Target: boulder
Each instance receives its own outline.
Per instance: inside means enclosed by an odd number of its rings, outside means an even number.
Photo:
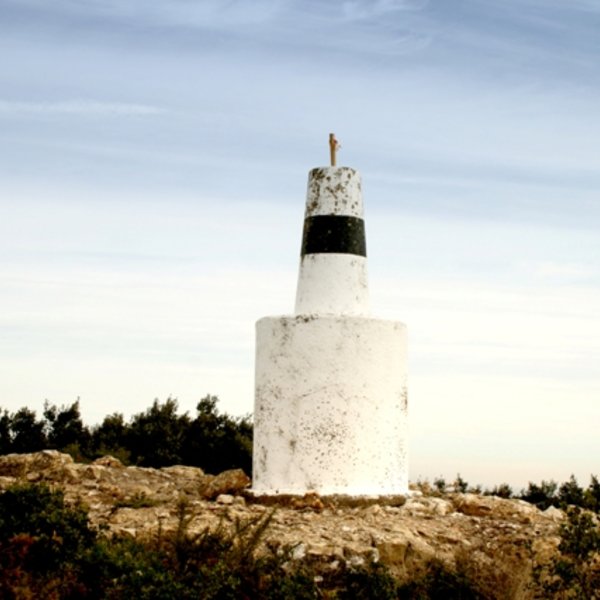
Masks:
[[[506,499],[494,496],[486,496],[475,494],[467,493],[454,495],[454,504],[457,511],[468,516],[479,517],[489,517],[515,520],[527,524],[532,522],[534,517],[539,515],[540,511],[534,506],[521,500],[516,500]]]
[[[44,450],[36,453],[20,454],[11,454],[0,456],[0,476],[20,478],[26,478],[27,474],[40,471],[51,472],[61,471],[67,465],[73,465],[73,460],[70,455],[61,453],[56,450]]]
[[[240,469],[233,469],[225,471],[218,475],[211,478],[203,484],[200,490],[200,494],[205,498],[210,499],[214,499],[223,494],[239,494],[250,485],[251,481],[249,477]]]

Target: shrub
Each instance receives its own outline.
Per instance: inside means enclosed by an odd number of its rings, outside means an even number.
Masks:
[[[11,439],[10,451],[17,453],[40,451],[47,447],[47,440],[44,432],[45,426],[43,421],[37,421],[35,412],[23,407],[12,416],[10,425]]]
[[[507,499],[511,498],[513,495],[513,491],[511,487],[506,483],[501,484],[496,486],[490,490],[486,490],[485,495],[491,495],[496,496]]]
[[[343,600],[389,600],[398,598],[399,590],[398,583],[390,574],[388,569],[383,564],[371,562],[369,565],[352,568],[347,568],[342,571],[342,577],[341,588],[337,597]]]
[[[197,414],[187,430],[182,450],[182,456],[185,463],[198,466],[211,473],[218,473],[228,469],[237,468],[243,469],[245,473],[251,475],[252,465],[252,423],[250,417],[233,418],[226,414],[221,414],[217,408],[217,397],[208,395],[197,404]]]
[[[404,583],[398,587],[397,597],[402,600],[418,599],[423,600],[484,600],[484,596],[480,593],[465,572],[460,569],[452,569],[446,566],[442,561],[434,559],[429,562],[409,581]]]
[[[79,460],[89,455],[91,438],[89,430],[82,422],[79,405],[79,399],[71,405],[58,407],[45,402],[43,414],[46,422],[45,426],[47,433],[47,447],[63,451],[72,455],[74,459]]]
[[[558,496],[559,503],[562,508],[565,508],[570,505],[579,506],[584,506],[584,490],[578,484],[573,474],[568,481],[564,483],[559,487]]]
[[[109,454],[119,459],[123,464],[127,465],[130,463],[131,453],[126,447],[128,426],[125,422],[122,414],[118,413],[114,413],[105,417],[101,424],[93,428],[91,434],[91,452],[93,457],[96,458]]]
[[[536,506],[542,510],[546,509],[550,506],[556,506],[559,502],[556,495],[557,483],[551,480],[549,481],[542,481],[540,485],[529,482],[528,489],[521,494],[521,499],[536,505]]]
[[[567,512],[567,521],[561,525],[560,530],[561,541],[558,548],[559,554],[548,564],[537,569],[534,574],[544,593],[549,597],[560,599],[573,598],[583,600],[597,598],[597,593],[600,588],[600,527],[591,513],[576,507],[570,507]]]
[[[584,507],[595,512],[600,513],[600,482],[596,476],[591,476],[591,480],[589,485],[584,494]]]
[[[71,560],[93,544],[96,538],[96,532],[90,528],[86,511],[81,506],[67,507],[64,502],[63,492],[56,490],[52,490],[44,485],[21,484],[10,487],[0,495],[0,543],[7,544],[17,535],[26,534],[32,537],[34,541],[28,553],[32,566],[39,569],[52,568],[61,562]]]
[[[455,491],[462,493],[466,493],[469,487],[468,482],[463,479],[460,474],[457,474],[454,484]]]
[[[77,572],[77,564],[96,543],[96,532],[90,528],[85,510],[81,506],[69,507],[65,505],[62,492],[54,491],[43,485],[28,485],[11,486],[0,495],[0,597],[13,598],[18,590],[30,590],[30,597],[56,598],[84,597],[87,585],[83,585]]]
[[[148,410],[133,417],[126,433],[126,444],[131,454],[132,460],[138,465],[148,467],[161,467],[182,463],[181,452],[182,443],[189,425],[190,420],[187,414],[177,415],[177,399],[169,398],[162,404],[156,399]]]
[[[433,481],[434,486],[438,492],[439,493],[441,494],[445,493],[446,489],[446,482],[444,478],[440,476]]]
[[[0,415],[0,455],[7,454],[11,452],[12,443],[11,428],[11,418],[7,410],[3,410]]]

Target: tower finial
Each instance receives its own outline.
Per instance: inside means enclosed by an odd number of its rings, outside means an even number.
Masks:
[[[341,147],[339,143],[336,138],[334,132],[329,134],[330,158],[331,166],[336,166],[336,153]]]

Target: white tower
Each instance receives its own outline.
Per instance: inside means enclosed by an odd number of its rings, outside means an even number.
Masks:
[[[295,316],[264,317],[256,323],[256,386],[254,420],[253,491],[257,494],[304,494],[308,492],[323,494],[382,495],[404,494],[408,491],[407,446],[406,328],[401,322],[370,318],[361,183],[359,173],[352,168],[331,166],[312,169],[309,176]],[[332,165],[336,154],[332,149]]]

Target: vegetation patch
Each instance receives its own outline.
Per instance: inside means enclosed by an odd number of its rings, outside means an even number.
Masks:
[[[199,401],[193,418],[186,413],[178,414],[177,400],[169,397],[163,404],[156,399],[149,409],[133,416],[127,423],[122,414],[116,413],[105,417],[101,424],[93,427],[86,426],[81,419],[79,401],[60,407],[46,403],[40,420],[34,411],[24,408],[13,413],[0,409],[0,455],[12,453],[29,453],[47,449],[54,449],[70,454],[77,462],[89,462],[106,455],[113,455],[124,464],[158,468],[177,464],[201,467],[205,472],[216,474],[229,469],[240,468],[251,475],[252,463],[252,423],[249,416],[238,418],[221,413],[217,408],[218,398],[208,395]]]
[[[295,548],[263,544],[275,510],[256,517],[219,522],[218,526],[193,533],[188,529],[191,518],[186,502],[179,503],[178,528],[167,534],[160,532],[149,540],[109,535],[90,526],[85,507],[65,504],[62,492],[40,484],[14,485],[0,494],[0,598],[116,599],[133,595],[142,599],[198,598],[211,599],[231,598],[284,599],[450,599],[477,600],[523,598],[594,599],[600,586],[600,531],[597,518],[590,512],[575,508],[569,510],[560,531],[561,540],[556,555],[544,564],[536,565],[531,581],[517,591],[504,586],[505,582],[499,574],[478,570],[468,555],[458,556],[454,565],[434,559],[418,567],[403,580],[395,579],[384,564],[363,560],[343,560],[326,564],[305,556],[298,558]]]

